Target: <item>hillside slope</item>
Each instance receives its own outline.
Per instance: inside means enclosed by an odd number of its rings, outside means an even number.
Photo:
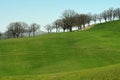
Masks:
[[[30,75],[14,76],[8,76],[0,77],[0,80],[120,80],[120,64],[116,64],[118,65],[112,65],[104,67],[92,69],[83,70],[79,71],[66,72],[62,73],[47,74],[37,75]]]
[[[120,21],[119,20],[117,21],[113,21],[105,23],[98,24],[94,26],[95,27],[89,30],[93,31],[107,31],[120,32]]]
[[[0,43],[0,80],[23,80],[21,79],[30,80],[81,80],[93,80],[95,77],[95,80],[119,80],[120,78],[120,68],[119,70],[120,64],[120,44],[119,46],[120,39],[119,34],[120,36],[119,28],[120,30],[120,21],[116,21],[112,22],[95,25],[95,27],[89,30],[85,31],[78,32],[66,33],[48,34],[37,37],[27,38],[17,39],[1,40]]]

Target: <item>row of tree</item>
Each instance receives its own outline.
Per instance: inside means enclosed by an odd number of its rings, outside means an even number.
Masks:
[[[27,36],[31,37],[29,36],[35,36],[36,34],[35,35],[36,31],[40,28],[40,25],[35,23],[34,23],[29,26],[27,23],[23,22],[12,22],[14,23],[10,23],[7,28],[7,30],[4,34],[0,33],[0,39],[1,39],[3,35],[7,38],[17,38]]]
[[[99,21],[101,23],[103,21],[107,22],[110,21],[119,19],[120,21],[120,8],[115,8],[117,9],[112,8],[108,8],[110,9],[104,11],[101,13],[97,14],[93,14],[93,15],[89,13],[90,14],[81,14],[77,13],[73,10],[65,10],[62,14],[62,16],[51,24],[46,25],[45,28],[48,32],[48,33],[51,32],[56,29],[56,32],[59,32],[62,28],[64,32],[66,30],[72,32],[72,28],[77,27],[78,27],[78,30],[83,29],[86,27],[86,24],[90,25],[91,22],[97,23],[95,22]]]
[[[43,27],[48,31],[48,33],[56,30],[56,32],[60,32],[61,30],[61,29],[65,32],[66,30],[72,32],[73,30],[73,28],[77,27],[78,30],[81,30],[86,28],[86,25],[89,25],[94,22],[95,23],[99,21],[101,23],[102,21],[106,22],[114,20],[120,20],[120,8],[115,8],[117,9],[111,8],[109,8],[109,9],[102,12],[98,14],[93,14],[93,15],[89,13],[90,14],[80,14],[76,12],[73,10],[66,10],[63,12],[61,17],[53,22],[52,24],[49,24]],[[26,35],[30,37],[31,36],[35,36],[36,31],[39,30],[40,26],[39,24],[34,23],[30,25],[26,24],[28,23],[22,22],[12,22],[14,23],[10,23],[7,28],[7,30],[4,34],[4,36],[6,36],[8,38],[15,38],[24,37]],[[0,39],[1,39],[3,35],[1,32],[0,35]]]

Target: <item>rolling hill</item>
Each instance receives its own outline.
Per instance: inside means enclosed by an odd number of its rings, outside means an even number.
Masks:
[[[40,36],[28,38],[15,39],[1,40],[0,43],[0,80],[120,80],[120,28],[120,21],[112,21],[112,22],[97,24],[92,28],[88,30],[84,31],[77,32],[59,33],[53,34],[55,33],[49,34],[47,34]]]

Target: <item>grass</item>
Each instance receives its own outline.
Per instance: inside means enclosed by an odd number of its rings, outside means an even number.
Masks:
[[[78,32],[66,33],[48,34],[36,37],[28,38],[15,39],[3,40],[0,41],[0,80],[120,80],[120,44],[119,46],[120,40],[120,36],[119,38],[120,32],[119,33],[120,25],[120,21],[115,21],[111,22],[105,23],[95,25],[92,29],[85,31]]]
[[[120,68],[119,70],[120,64],[115,64],[117,65],[112,65],[104,67],[97,68],[84,70],[78,71],[66,72],[58,73],[50,74],[34,75],[30,75],[14,76],[8,76],[0,77],[1,80],[120,80]]]

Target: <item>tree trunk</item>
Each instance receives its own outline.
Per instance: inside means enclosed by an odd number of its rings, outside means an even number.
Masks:
[[[63,28],[63,32],[65,32],[65,28]]]
[[[69,27],[70,32],[72,32],[72,27]]]
[[[35,32],[33,32],[33,36],[35,36]]]

